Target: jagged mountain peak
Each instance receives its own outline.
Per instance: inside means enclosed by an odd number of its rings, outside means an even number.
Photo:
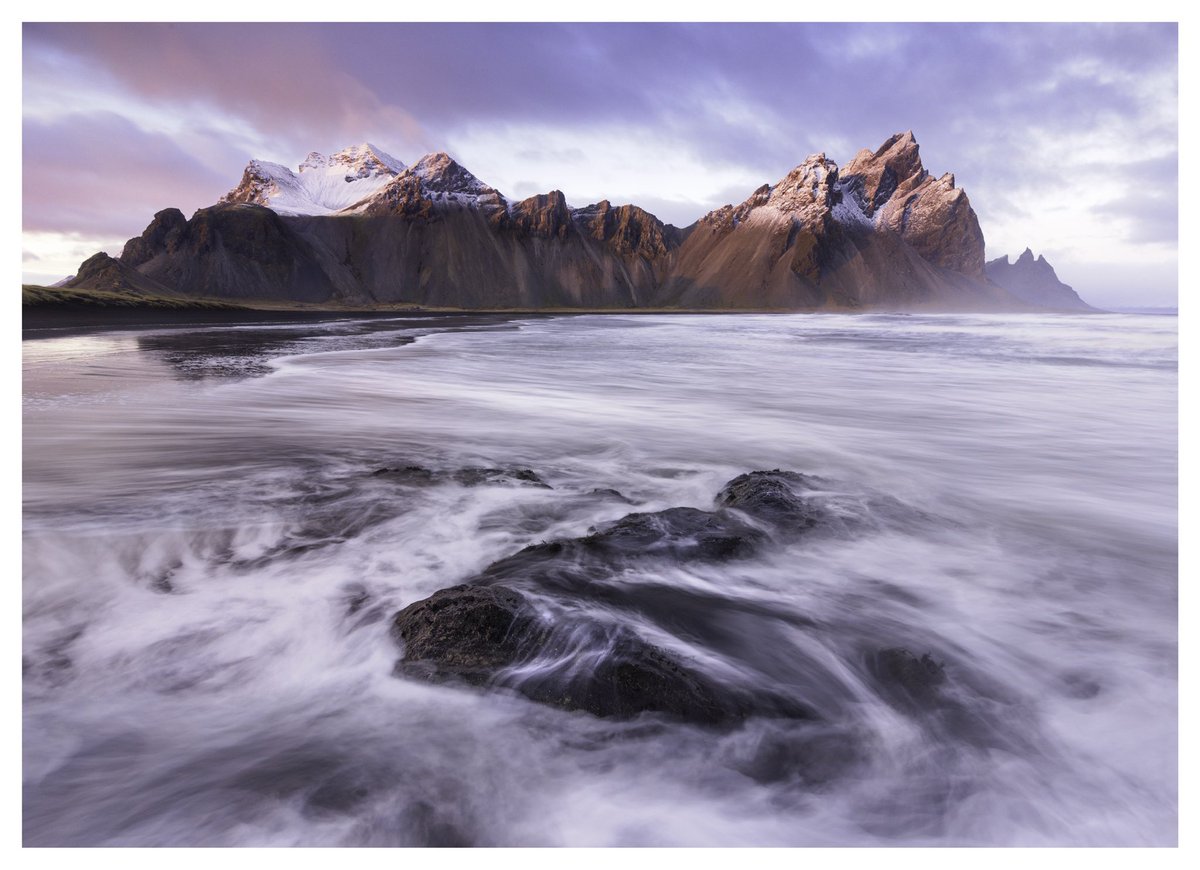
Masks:
[[[338,212],[376,193],[407,168],[405,164],[369,142],[347,147],[328,156],[316,151],[310,152],[295,172],[281,164],[254,159],[249,161],[238,186],[221,198],[220,203],[248,203],[266,206],[282,215],[323,215]]]
[[[414,164],[379,188],[348,207],[345,212],[372,215],[400,214],[430,219],[439,211],[464,208],[478,210],[491,221],[503,224],[511,206],[499,191],[483,182],[442,150],[424,155]]]
[[[300,163],[297,171],[302,172],[308,170],[328,167],[329,163],[329,158],[317,151],[310,151],[305,160]]]
[[[1013,265],[1019,265],[1023,268],[1028,269],[1037,269],[1048,270],[1053,274],[1053,268],[1046,259],[1044,255],[1035,255],[1030,247],[1026,247],[1023,251],[1013,263]],[[1002,260],[1006,265],[1010,262],[1007,254],[988,263],[998,263]]]
[[[822,152],[810,155],[763,195],[757,191],[749,201],[775,210],[804,225],[813,226],[826,221],[833,207],[842,199],[837,187],[839,167]]]
[[[348,146],[328,156],[316,151],[310,152],[305,160],[297,167],[300,173],[316,170],[341,169],[347,171],[347,180],[354,178],[368,178],[380,175],[394,176],[405,170],[406,164],[369,142],[364,142],[359,144]]]
[[[1073,289],[1059,279],[1053,266],[1041,254],[1036,257],[1028,246],[1015,261],[1011,261],[1007,254],[987,262],[985,269],[988,278],[1020,299],[1033,305],[1064,310],[1094,310],[1080,299]]]
[[[408,168],[367,141],[328,155],[311,151],[296,172],[272,162],[251,160],[241,183],[222,202],[264,204],[268,209],[209,209],[196,227],[174,212],[162,212],[142,236],[128,244],[121,262],[148,275],[186,276],[190,257],[213,262],[211,280],[227,288],[225,253],[239,245],[255,221],[279,237],[282,248],[270,263],[321,261],[327,292],[378,300],[397,297],[446,304],[443,289],[471,307],[507,299],[518,290],[525,303],[546,304],[546,299],[607,299],[598,287],[620,287],[625,302],[782,307],[858,306],[940,298],[951,304],[1015,304],[1015,299],[984,278],[983,239],[973,208],[951,172],[935,178],[924,169],[912,130],[892,135],[876,150],[862,150],[842,169],[823,152],[810,154],[774,184],[763,184],[738,206],[726,205],[680,231],[634,205],[614,206],[607,200],[572,209],[557,189],[512,203],[444,151],[430,152]],[[259,274],[259,248],[238,248],[248,260],[238,279],[272,296],[285,276]],[[1028,250],[1019,262],[1032,274],[1053,273],[1048,264]],[[278,216],[355,216],[349,220],[282,221]],[[476,258],[480,267],[466,277],[459,256]],[[217,226],[229,231],[219,251],[210,244]],[[550,278],[558,289],[542,291],[537,282]]]
[[[884,142],[876,152],[876,156],[880,155],[894,149],[902,151],[919,151],[919,145],[916,140],[913,132],[910,128],[909,130],[895,133]]]
[[[928,178],[928,174],[922,164],[917,143],[911,131],[892,135],[875,152],[863,148],[843,169],[841,175],[851,193],[858,201],[865,215],[870,217],[899,192],[903,193],[916,187]]]
[[[489,193],[496,193],[495,189],[483,182],[444,151],[438,151],[424,155],[411,169],[412,173],[419,177],[427,189],[438,192],[478,195]]]
[[[782,186],[788,183],[800,182],[821,183],[830,174],[836,175],[839,171],[836,163],[828,159],[823,152],[808,155],[803,161],[791,170],[776,187]]]
[[[413,166],[414,171],[423,172],[457,163],[446,151],[440,150],[424,154]]]

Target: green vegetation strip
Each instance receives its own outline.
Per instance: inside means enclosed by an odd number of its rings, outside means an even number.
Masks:
[[[214,300],[186,299],[138,293],[71,288],[50,287],[22,284],[22,306],[33,307],[72,305],[81,305],[110,308],[145,308],[182,310],[187,309],[243,310],[244,306]]]

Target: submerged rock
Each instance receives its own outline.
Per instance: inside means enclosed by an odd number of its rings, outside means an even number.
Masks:
[[[599,498],[608,498],[622,502],[628,505],[634,505],[638,503],[636,500],[630,498],[614,488],[594,488],[588,495]]]
[[[514,483],[521,485],[547,489],[552,488],[534,472],[530,469],[502,468],[484,468],[468,467],[456,471],[451,474],[451,478],[456,482],[464,486],[474,486],[497,483]]]
[[[749,648],[735,626],[768,619],[757,628],[775,636],[779,624],[800,625],[800,617],[667,584],[648,582],[631,586],[617,581],[628,566],[722,561],[752,556],[776,537],[786,540],[836,518],[821,501],[807,496],[821,488],[819,479],[785,471],[755,471],[730,480],[717,495],[715,511],[686,507],[629,514],[584,536],[535,544],[494,563],[467,584],[445,589],[400,611],[393,619],[392,634],[405,650],[396,673],[435,681],[449,679],[480,685],[509,687],[535,701],[599,716],[625,718],[651,712],[703,724],[729,723],[753,714],[807,719],[814,714],[803,699],[790,698],[768,678],[753,682],[754,688],[732,687],[704,675],[617,621],[623,616],[652,624],[689,642],[729,655],[752,669],[778,667],[775,655]],[[386,473],[419,477],[420,469],[388,469]],[[530,594],[548,603],[540,612],[531,604]]]
[[[936,700],[939,689],[946,681],[944,665],[935,661],[929,652],[924,653],[920,658],[905,648],[890,648],[878,651],[868,657],[868,668],[886,693],[898,700],[925,707]]]
[[[375,470],[372,475],[412,486],[422,486],[431,485],[436,482],[437,476],[434,471],[420,466],[411,465],[400,467],[386,467]]]
[[[662,713],[694,723],[715,724],[743,717],[747,711],[739,700],[661,649],[644,641],[626,629],[607,627],[581,620],[552,625],[540,618],[524,596],[507,587],[463,585],[445,589],[400,611],[393,620],[392,635],[403,644],[404,654],[396,673],[435,680],[456,679],[477,685],[488,684],[511,687],[532,700],[569,710],[581,710],[600,717],[627,718],[646,712]],[[588,664],[580,667],[575,654]],[[518,665],[524,673],[513,672]]]
[[[403,663],[420,663],[436,666],[439,676],[449,676],[476,683],[485,682],[496,670],[517,662],[523,647],[539,646],[541,627],[523,595],[501,586],[460,585],[438,591],[428,598],[408,606],[393,617],[392,636],[403,642],[405,650]]]
[[[609,556],[638,558],[668,556],[677,560],[717,560],[748,555],[765,539],[763,533],[730,515],[684,507],[679,507],[656,512],[630,514],[573,543],[594,553],[602,553]]]
[[[561,585],[561,578],[581,573],[590,577],[637,562],[668,559],[671,563],[715,562],[752,556],[770,542],[772,534],[784,540],[821,525],[840,526],[844,521],[818,500],[804,498],[800,493],[818,491],[820,479],[777,470],[749,472],[728,482],[716,497],[717,510],[677,507],[654,512],[636,512],[590,530],[586,536],[534,544],[485,568],[482,583],[521,577],[529,580],[550,571],[558,580],[550,585]]]
[[[741,475],[728,482],[716,497],[717,504],[723,507],[736,509],[786,531],[797,532],[816,526],[826,515],[818,505],[801,497],[798,492],[819,490],[821,482],[819,478],[776,469],[771,471],[756,471]]]
[[[445,482],[453,482],[466,487],[494,484],[512,484],[547,489],[553,488],[530,469],[470,467],[449,471],[433,470],[419,466],[411,466],[381,468],[373,472],[373,476],[379,477],[412,486],[428,486]]]

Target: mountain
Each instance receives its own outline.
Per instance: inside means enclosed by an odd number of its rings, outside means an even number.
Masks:
[[[1015,262],[1010,263],[1007,255],[987,262],[985,269],[988,278],[1022,301],[1035,306],[1052,309],[1094,311],[1098,310],[1082,301],[1073,288],[1059,280],[1053,268],[1043,256],[1035,257],[1028,246]]]
[[[635,206],[601,202],[573,209],[559,190],[513,202],[443,152],[427,154],[410,167],[367,142],[327,156],[313,152],[295,170],[252,159],[238,184],[217,203],[187,218],[176,209],[165,209],[115,258],[97,254],[83,265],[70,285],[233,300],[291,301],[336,306],[411,305],[467,309],[558,308],[851,309],[878,307],[916,309],[1025,309],[1032,304],[1000,287],[984,270],[982,233],[968,198],[949,173],[935,180],[923,167],[912,131],[891,136],[877,151],[863,150],[843,170],[822,154],[812,155],[775,184],[764,184],[739,205],[725,205],[682,230]]]
[[[950,309],[1020,307],[1011,296],[988,282],[983,274],[983,237],[965,192],[955,188],[952,175],[934,181],[922,167],[916,140],[910,132],[891,137],[877,152],[861,151],[843,171],[823,154],[812,155],[774,185],[763,185],[739,206],[726,206],[703,217],[687,236],[666,283],[666,299],[685,306],[720,307],[825,308],[893,307]]]
[[[244,171],[240,184],[220,199],[221,203],[251,203],[267,206],[280,215],[314,215],[335,213],[371,196],[406,169],[405,164],[368,143],[346,148],[328,157],[314,151],[299,165],[297,173],[279,164],[252,159]]]

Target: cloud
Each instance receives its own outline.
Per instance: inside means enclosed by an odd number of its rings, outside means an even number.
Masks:
[[[69,114],[54,122],[26,120],[23,130],[23,223],[25,231],[70,232],[92,235],[110,235],[120,227],[126,236],[140,232],[155,212],[172,205],[188,212],[213,202],[231,185],[231,181],[208,169],[167,136],[148,132],[114,113]]]
[[[1120,197],[1110,200],[1097,208],[1099,213],[1113,217],[1120,221],[1127,227],[1126,238],[1130,243],[1161,243],[1175,245],[1178,240],[1178,202],[1177,191],[1133,191]]]
[[[397,105],[380,100],[369,87],[338,66],[328,50],[330,34],[343,30],[341,25],[269,24],[154,24],[96,23],[55,25],[27,24],[24,29],[26,49],[35,65],[58,55],[66,54],[103,73],[131,96],[153,105],[168,105],[181,110],[204,110],[251,121],[258,130],[301,146],[331,137],[346,144],[383,133],[405,142],[421,140],[423,134],[414,118]]]

